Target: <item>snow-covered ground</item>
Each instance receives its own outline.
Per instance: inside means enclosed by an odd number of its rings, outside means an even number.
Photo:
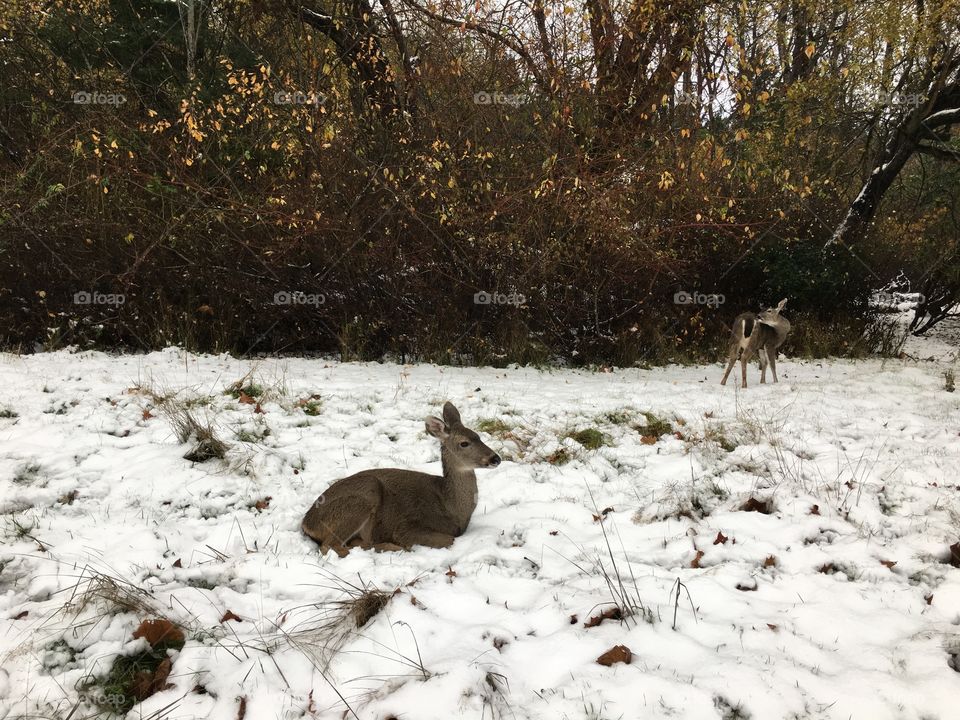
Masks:
[[[128,717],[240,719],[283,718],[598,718],[944,720],[959,717],[960,679],[951,654],[960,652],[960,570],[950,565],[950,545],[960,541],[960,393],[945,392],[943,372],[957,360],[940,352],[940,361],[779,362],[780,384],[720,387],[721,366],[602,372],[353,364],[301,359],[248,361],[167,351],[141,356],[61,352],[0,359],[0,717],[89,718],[105,690],[96,686],[119,654],[134,655],[147,645],[131,635],[145,617],[164,616],[185,629],[186,645],[173,658],[170,686],[133,708]],[[323,556],[298,529],[303,512],[331,481],[367,467],[403,467],[439,472],[438,443],[424,432],[423,418],[450,399],[506,460],[497,470],[479,470],[479,504],[468,530],[450,549]],[[230,444],[225,459],[191,463],[158,405],[160,395],[173,396]],[[358,629],[346,613],[354,586],[395,592],[380,612]],[[263,395],[255,403],[223,392],[250,372]],[[596,659],[617,644],[630,648],[633,662],[602,666]],[[656,439],[634,428],[650,425],[643,411],[672,423],[672,432]],[[607,444],[591,451],[565,435],[593,427]],[[615,603],[634,614],[585,626]]]

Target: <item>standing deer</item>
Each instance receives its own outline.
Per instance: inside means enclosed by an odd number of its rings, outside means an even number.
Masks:
[[[780,314],[788,299],[782,299],[775,308],[769,308],[757,314],[749,312],[743,313],[735,318],[729,343],[728,364],[720,384],[725,385],[729,375],[738,358],[741,364],[743,389],[747,387],[747,365],[754,354],[758,355],[761,368],[761,383],[765,383],[767,365],[769,364],[773,375],[773,382],[778,382],[776,370],[776,360],[778,349],[783,343],[791,328],[790,322]]]
[[[343,558],[352,546],[380,550],[409,550],[415,545],[439,548],[449,547],[466,529],[477,503],[477,482],[474,469],[499,466],[501,458],[481,441],[477,433],[462,424],[459,412],[449,401],[443,407],[443,419],[431,416],[425,419],[426,431],[441,442],[442,476],[400,469],[366,470],[334,482],[317,500],[302,519],[301,530],[320,544],[322,553],[332,549]]]

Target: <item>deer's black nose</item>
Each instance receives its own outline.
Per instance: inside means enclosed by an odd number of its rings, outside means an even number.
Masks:
[[[494,454],[488,461],[488,466],[493,467],[497,467],[501,463],[501,459],[498,455]]]

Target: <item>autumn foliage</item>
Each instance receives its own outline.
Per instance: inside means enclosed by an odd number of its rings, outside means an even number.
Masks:
[[[853,200],[899,108],[958,43],[957,13],[917,11],[914,4],[798,1],[777,3],[645,2],[422,3],[412,0],[292,3],[283,1],[15,0],[0,8],[0,54],[6,77],[0,96],[0,342],[25,349],[72,344],[151,348],[172,344],[243,353],[311,351],[338,352],[346,359],[382,357],[485,363],[567,361],[627,364],[713,356],[735,312],[790,296],[797,352],[869,352],[867,295],[899,273],[948,287],[956,265],[956,171],[951,161],[918,156],[908,162],[859,244],[823,247]],[[676,302],[680,292],[724,297],[721,305]],[[950,127],[938,139],[949,157]],[[833,328],[823,343],[810,328]]]

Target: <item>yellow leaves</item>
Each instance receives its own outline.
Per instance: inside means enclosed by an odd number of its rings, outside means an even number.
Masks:
[[[811,42],[807,44],[804,53],[808,59],[812,57],[815,52],[816,47],[815,43]]]
[[[158,114],[155,110],[149,109],[147,111],[148,116],[152,118],[157,116]]]
[[[123,239],[127,244],[131,244],[135,238],[134,234],[130,231]]]
[[[758,99],[761,103],[767,103],[770,97],[770,96],[769,92],[765,91],[764,91],[759,94]]]
[[[675,184],[675,180],[672,174],[668,171],[662,171],[658,185],[659,189],[663,190],[667,190]]]
[[[680,132],[681,137],[684,138],[689,138],[691,134],[689,129],[687,128],[682,128]]]
[[[190,158],[186,158],[185,157],[184,162],[188,167],[193,165],[194,160]]]

